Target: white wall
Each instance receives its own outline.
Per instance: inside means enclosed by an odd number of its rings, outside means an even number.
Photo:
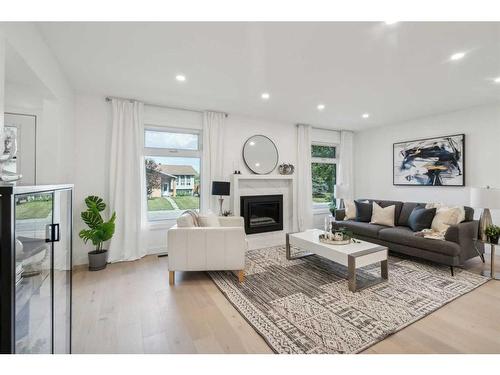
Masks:
[[[391,199],[406,201],[420,201],[424,202],[435,201],[453,204],[469,205],[469,193],[468,188],[472,186],[490,186],[500,188],[499,148],[500,144],[500,105],[494,105],[474,108],[397,124],[365,130],[356,133],[354,145],[355,197]],[[465,169],[466,187],[422,187],[392,186],[392,161],[393,143],[408,140],[460,133],[465,133]],[[500,212],[496,212],[497,220],[500,221]]]
[[[90,245],[84,245],[77,236],[78,231],[83,228],[79,215],[83,207],[83,200],[87,195],[96,194],[108,199],[108,174],[107,167],[109,155],[111,116],[110,106],[102,96],[92,96],[78,94],[75,100],[76,114],[75,137],[76,141],[74,152],[76,156],[75,161],[75,227],[74,256],[75,264],[83,264],[87,262],[87,253],[90,249]],[[277,146],[279,154],[279,163],[286,162],[297,164],[297,148],[296,129],[294,124],[276,122],[234,115],[230,115],[227,119],[224,150],[225,155],[222,178],[228,181],[235,168],[239,168],[245,174],[250,173],[242,160],[242,148],[245,141],[251,136],[257,134],[263,134],[271,138]],[[153,106],[145,106],[144,120],[146,125],[162,126],[174,128],[202,129],[202,114],[198,112],[175,110]],[[155,223],[150,224],[147,235],[149,254],[166,251],[166,234],[169,227],[175,224],[175,220],[159,224]],[[338,139],[338,133],[329,134],[334,139]],[[229,209],[229,198],[225,203],[225,209]],[[319,132],[320,138],[325,138],[325,132]]]
[[[15,52],[44,88],[36,87],[24,87],[14,84],[7,84],[3,95],[3,84],[0,96],[0,109],[3,117],[3,110],[37,115],[37,184],[73,183],[74,105],[74,94],[70,84],[50,50],[41,36],[35,24],[29,23],[0,23],[0,35],[4,35],[5,41]],[[0,84],[9,80],[8,76],[1,74]],[[35,108],[34,102],[40,103],[39,108]]]

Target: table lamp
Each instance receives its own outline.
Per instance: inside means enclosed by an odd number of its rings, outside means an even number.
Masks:
[[[337,184],[336,183],[334,192],[335,198],[340,200],[339,205],[339,209],[343,209],[344,207],[344,199],[346,199],[350,198],[349,195],[349,185],[345,184]]]
[[[229,196],[230,194],[230,182],[218,181],[213,181],[212,184],[212,195],[218,195],[219,197],[220,210],[219,215],[222,216],[223,214],[223,200],[224,200],[223,196]]]
[[[485,233],[486,228],[492,224],[492,220],[491,216],[490,209],[500,209],[500,189],[496,188],[491,188],[488,186],[484,188],[482,187],[475,187],[471,188],[470,193],[471,206],[474,208],[482,208],[483,210],[480,218],[479,225],[479,238],[483,241],[487,241],[487,237]]]

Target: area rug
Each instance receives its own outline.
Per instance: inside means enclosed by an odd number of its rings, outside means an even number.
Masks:
[[[246,268],[246,281],[240,284],[232,272],[209,272],[210,276],[226,297],[264,339],[275,352],[295,354],[304,353],[357,353],[378,342],[488,281],[485,277],[457,268],[453,278],[448,267],[407,259],[389,257],[389,280],[354,293],[348,290],[346,268],[323,258],[315,256],[290,261],[286,259],[284,246],[249,251],[247,255]],[[380,265],[373,265],[361,269],[358,274],[358,282],[367,283],[380,276]]]

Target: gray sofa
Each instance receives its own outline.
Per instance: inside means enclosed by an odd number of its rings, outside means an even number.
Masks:
[[[474,210],[469,207],[465,207],[465,221],[457,225],[453,225],[447,230],[444,241],[419,237],[408,227],[408,219],[413,209],[418,206],[425,206],[425,203],[421,203],[381,200],[361,199],[358,201],[374,201],[382,207],[395,205],[395,227],[390,227],[352,220],[344,220],[345,210],[339,208],[336,212],[336,227],[343,227],[352,232],[354,237],[388,247],[390,251],[428,260],[450,266],[452,275],[454,266],[461,266],[468,259],[479,256],[484,260],[484,246],[480,243],[474,243],[478,236],[478,221],[473,220]]]

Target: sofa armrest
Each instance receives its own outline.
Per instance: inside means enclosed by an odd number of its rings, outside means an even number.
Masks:
[[[460,245],[468,245],[473,246],[473,240],[478,239],[478,235],[479,221],[470,221],[468,222],[463,222],[456,225],[451,225],[447,230],[445,234],[445,240],[454,242]]]
[[[244,218],[239,216],[231,216],[223,217],[225,216],[221,216],[219,217],[218,217],[221,227],[244,227]]]
[[[337,209],[335,212],[335,217],[336,221],[343,221],[345,217],[345,209]]]

